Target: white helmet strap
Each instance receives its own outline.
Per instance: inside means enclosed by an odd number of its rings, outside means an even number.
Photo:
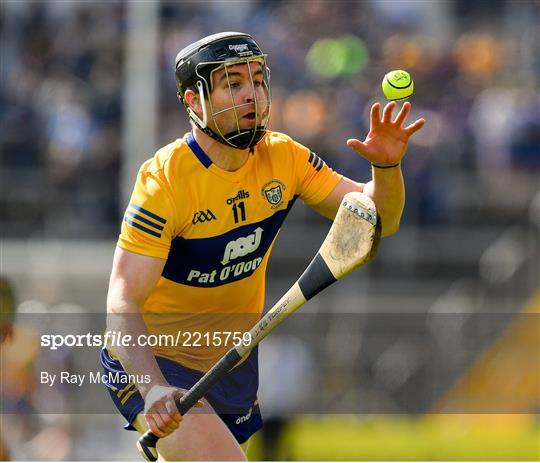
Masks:
[[[199,92],[199,97],[200,97],[203,115],[202,121],[199,116],[192,109],[188,107],[188,113],[191,118],[197,122],[201,129],[206,129],[208,122],[208,117],[205,98],[203,84],[199,79],[196,84]]]

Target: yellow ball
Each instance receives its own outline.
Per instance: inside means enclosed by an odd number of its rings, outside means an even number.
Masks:
[[[395,70],[386,74],[382,82],[382,89],[388,100],[399,101],[405,100],[413,94],[414,88],[413,80],[408,72],[401,70]]]

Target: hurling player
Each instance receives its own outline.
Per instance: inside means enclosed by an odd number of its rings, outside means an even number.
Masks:
[[[263,311],[266,266],[279,229],[297,198],[325,217],[334,218],[344,193],[361,190],[375,200],[382,222],[383,237],[397,232],[404,204],[404,186],[400,165],[410,137],[425,124],[422,119],[404,127],[411,105],[406,102],[395,119],[391,119],[395,103],[387,104],[381,116],[378,102],[372,106],[370,131],[364,142],[352,138],[346,144],[374,165],[369,183],[357,183],[330,169],[319,155],[287,136],[267,129],[271,104],[269,68],[261,48],[250,35],[226,31],[203,38],[177,53],[175,69],[179,101],[186,107],[193,130],[157,151],[140,169],[124,218],[115,254],[108,296],[109,327],[131,334],[135,340],[148,339],[148,335],[170,335],[176,344],[159,343],[150,347],[143,341],[127,346],[110,346],[102,351],[102,364],[112,379],[107,386],[117,408],[127,421],[127,428],[143,432],[149,428],[160,438],[158,449],[161,458],[175,460],[244,460],[247,439],[263,425],[257,402],[258,375],[257,349],[209,391],[199,408],[181,418],[173,400],[190,387],[227,351],[234,339],[249,330]]]

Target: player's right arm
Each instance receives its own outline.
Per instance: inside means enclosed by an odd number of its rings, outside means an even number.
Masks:
[[[115,353],[127,373],[141,378],[145,375],[149,375],[150,379],[149,383],[142,382],[137,384],[140,393],[145,401],[145,417],[148,424],[153,433],[160,437],[164,437],[176,429],[182,418],[175,405],[174,399],[183,393],[180,389],[170,387],[163,375],[156,361],[150,348],[137,342],[140,337],[148,334],[141,312],[144,303],[150,293],[155,286],[162,272],[166,261],[164,259],[137,254],[117,247],[115,253],[107,300],[108,322],[109,330],[131,335],[133,342],[128,346],[114,346]]]
[[[142,314],[145,302],[156,285],[162,273],[170,248],[172,239],[177,236],[182,225],[182,217],[179,213],[177,203],[174,199],[175,192],[170,183],[166,169],[169,157],[165,150],[143,164],[138,174],[130,202],[125,213],[115,254],[108,295],[108,329],[131,335],[134,345],[115,347],[115,352],[125,370],[129,374],[150,376],[150,382],[136,384],[145,402],[145,418],[151,430],[159,437],[163,437],[178,427],[181,419],[173,400],[182,394],[182,390],[170,387],[163,375],[153,355],[151,348],[139,343],[148,333]]]

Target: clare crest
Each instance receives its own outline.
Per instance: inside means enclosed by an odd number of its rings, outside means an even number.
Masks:
[[[280,180],[274,179],[262,186],[261,192],[266,199],[270,204],[272,208],[278,207],[283,201],[283,191],[286,189],[284,184]]]
[[[282,199],[282,194],[281,187],[282,186],[278,185],[277,186],[265,190],[265,194],[268,201],[273,205],[280,203]]]

